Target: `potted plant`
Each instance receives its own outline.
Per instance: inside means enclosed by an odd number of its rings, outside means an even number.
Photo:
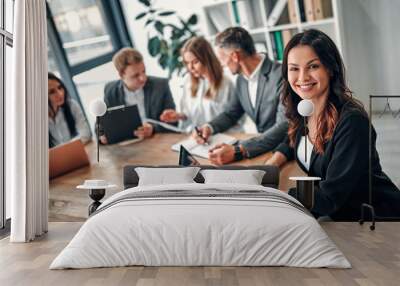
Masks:
[[[180,55],[180,51],[185,42],[191,37],[196,36],[197,32],[194,28],[198,21],[197,15],[193,14],[185,20],[176,13],[176,11],[160,9],[153,6],[153,2],[150,0],[137,0],[144,6],[145,10],[137,15],[135,20],[144,19],[145,23],[144,25],[148,32],[148,51],[151,56],[157,58],[158,62],[162,68],[168,70],[169,76],[170,78],[175,71],[179,73],[183,67],[183,63]]]

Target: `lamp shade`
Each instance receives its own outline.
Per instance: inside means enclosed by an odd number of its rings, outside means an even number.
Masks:
[[[300,101],[297,107],[297,109],[300,115],[304,116],[302,117],[307,117],[313,114],[314,110],[314,105],[311,100],[305,99]]]
[[[97,117],[103,116],[106,112],[107,111],[107,107],[103,100],[99,99],[96,99],[90,103],[90,109],[91,113]]]

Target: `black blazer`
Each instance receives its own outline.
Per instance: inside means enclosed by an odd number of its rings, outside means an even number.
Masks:
[[[303,126],[297,131],[295,149],[291,148],[288,144],[288,138],[275,149],[281,152],[290,160],[296,159],[299,166],[309,175],[323,178],[318,184],[316,190],[314,207],[311,211],[318,217],[328,215],[335,220],[354,221],[360,218],[361,203],[368,202],[369,164],[369,122],[367,114],[347,105],[341,108],[338,122],[331,140],[325,144],[323,155],[312,152],[309,171],[297,160],[296,151],[304,131]],[[395,216],[400,217],[400,191],[382,170],[376,148],[376,133],[373,128],[372,137],[372,202],[378,216]]]
[[[143,88],[144,94],[144,103],[146,115],[149,118],[156,120],[160,120],[160,116],[165,109],[175,109],[175,105],[170,89],[167,79],[149,76],[145,85]],[[107,83],[104,90],[104,100],[108,108],[121,105],[126,105],[125,99],[125,95],[122,80],[118,80]],[[169,131],[157,125],[153,127],[156,132],[167,132]]]

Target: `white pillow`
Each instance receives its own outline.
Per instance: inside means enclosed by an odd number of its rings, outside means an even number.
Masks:
[[[204,177],[206,183],[229,183],[242,184],[257,185],[261,185],[264,176],[266,172],[262,170],[221,170],[209,169],[207,170],[203,170],[199,173]]]
[[[159,168],[155,167],[151,168],[143,167],[138,167],[134,169],[137,173],[139,178],[138,186],[159,185],[170,184],[174,184],[195,183],[193,179],[195,178],[200,169],[199,167],[172,168]]]

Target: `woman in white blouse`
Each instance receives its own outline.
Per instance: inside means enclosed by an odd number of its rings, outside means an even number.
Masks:
[[[63,82],[52,73],[48,73],[48,101],[49,123],[49,147],[53,147],[60,144],[67,142],[76,137],[80,138],[83,143],[87,143],[91,138],[91,134],[89,126],[78,103],[70,98]]]
[[[192,131],[195,126],[200,126],[210,121],[223,111],[234,92],[234,87],[232,81],[224,75],[223,70],[209,42],[202,37],[193,37],[187,41],[183,47],[181,52],[184,62],[189,73],[184,77],[183,94],[179,106],[179,112],[171,109],[165,110],[160,117],[161,121],[171,123],[180,121],[180,127],[188,131]]]

